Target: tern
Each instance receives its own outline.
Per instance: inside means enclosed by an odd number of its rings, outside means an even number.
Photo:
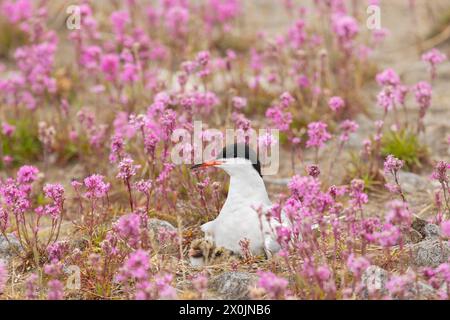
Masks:
[[[272,207],[261,172],[261,165],[254,151],[246,144],[235,144],[225,147],[215,160],[210,161],[195,165],[190,169],[197,169],[211,167],[216,167],[225,171],[230,177],[229,188],[227,198],[219,214],[215,220],[202,224],[201,229],[205,235],[205,240],[212,242],[215,247],[226,249],[237,255],[242,255],[242,248],[240,242],[245,239],[249,240],[249,249],[253,255],[265,255],[269,258],[280,249],[275,232],[279,222],[274,220],[267,221],[264,213]]]

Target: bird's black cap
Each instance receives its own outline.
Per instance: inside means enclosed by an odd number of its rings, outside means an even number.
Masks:
[[[248,144],[240,143],[234,143],[236,144],[229,145],[223,148],[222,152],[218,155],[217,159],[236,158],[241,158],[246,159],[251,161],[253,167],[258,173],[262,178],[261,169],[261,165],[257,155],[249,146]]]

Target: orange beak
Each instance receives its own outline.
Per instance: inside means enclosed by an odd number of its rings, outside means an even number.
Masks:
[[[203,168],[215,166],[220,165],[224,162],[213,160],[215,161],[210,161],[195,165],[190,168],[192,170],[199,168]]]

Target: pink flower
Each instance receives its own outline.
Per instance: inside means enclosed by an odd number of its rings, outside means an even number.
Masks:
[[[345,107],[345,103],[343,99],[341,97],[335,96],[333,97],[331,97],[328,103],[329,106],[332,111],[337,112],[340,110]]]
[[[284,92],[280,97],[280,102],[282,107],[284,108],[288,108],[295,100],[289,92]]]
[[[32,17],[33,13],[33,6],[32,1],[28,0],[6,0],[1,4],[0,9],[1,13],[10,23],[15,24],[20,22],[25,21]]]
[[[201,294],[202,294],[206,293],[208,286],[208,279],[205,275],[201,274],[198,274],[192,281],[192,283],[195,290]]]
[[[409,93],[409,89],[408,87],[403,85],[400,85],[396,87],[394,95],[395,95],[395,101],[400,104],[403,105],[405,104],[406,95]]]
[[[6,155],[4,156],[3,156],[2,160],[5,165],[5,166],[9,166],[13,161],[14,160],[10,155]]]
[[[156,180],[157,183],[160,184],[167,180],[170,174],[174,168],[176,166],[172,163],[164,163],[163,168]]]
[[[136,247],[140,239],[140,226],[141,220],[139,215],[133,213],[131,214],[125,215],[119,218],[119,219],[114,226],[114,230],[120,238],[128,242],[132,247]]]
[[[320,266],[316,269],[316,275],[319,279],[319,280],[323,282],[329,280],[331,276],[331,272],[328,266],[324,265]]]
[[[364,203],[365,205],[368,201],[368,197],[366,193],[364,193],[364,190],[365,186],[364,181],[363,181],[359,179],[353,179],[351,182],[350,190],[351,204],[354,206],[361,208]]]
[[[395,103],[396,96],[395,96],[394,92],[390,86],[388,86],[383,88],[377,96],[377,105],[383,108],[386,112],[390,110],[394,107]]]
[[[100,47],[96,46],[83,46],[81,49],[80,64],[85,68],[88,70],[98,70],[98,66],[101,58],[102,53],[102,49]]]
[[[155,276],[155,285],[158,292],[158,297],[159,299],[168,300],[173,300],[177,298],[176,291],[174,287],[171,284],[173,277],[171,274],[162,274],[164,275],[159,275]]]
[[[60,241],[53,244],[52,244],[47,247],[47,252],[49,260],[51,261],[55,260],[60,261],[69,251],[69,242],[65,241]]]
[[[306,176],[294,175],[288,184],[288,187],[294,199],[299,199],[305,207],[316,206],[320,206],[320,201],[323,197],[321,190],[321,184],[319,179],[314,178],[310,176]]]
[[[53,200],[55,204],[60,205],[64,202],[64,194],[65,190],[61,184],[46,184],[43,189],[45,196]]]
[[[104,73],[107,80],[112,81],[116,81],[119,70],[119,66],[120,62],[118,55],[114,54],[106,54],[101,57],[101,61],[100,64],[102,72]]]
[[[320,170],[318,166],[316,165],[310,165],[307,167],[308,175],[314,178],[317,178],[320,174]]]
[[[183,39],[187,33],[189,29],[188,28],[188,24],[190,16],[189,12],[187,9],[180,6],[172,6],[167,12],[165,21],[165,25],[169,32],[171,36],[175,39]]]
[[[337,14],[333,17],[332,24],[333,30],[336,34],[341,44],[345,48],[349,48],[351,44],[353,39],[358,35],[359,31],[359,27],[356,19],[351,16]]]
[[[447,170],[450,169],[450,163],[448,163],[444,161],[439,161],[436,165],[433,172],[431,176],[431,178],[440,182],[441,183],[448,183],[449,180],[447,174]]]
[[[122,72],[120,76],[121,80],[125,83],[132,83],[136,82],[139,78],[139,71],[138,66],[132,63],[126,63],[124,64]]]
[[[131,20],[129,15],[128,12],[124,11],[116,11],[111,14],[110,18],[112,25],[113,30],[116,35],[123,35],[126,26]]]
[[[258,137],[258,145],[262,150],[266,150],[270,148],[272,145],[276,145],[278,141],[277,140],[270,132],[266,132],[265,134]]]
[[[139,280],[141,281],[147,279],[148,276],[148,272],[150,268],[149,256],[147,252],[143,250],[137,250],[129,255],[128,259],[125,262],[121,268],[118,275],[116,276],[116,280],[120,282],[126,282],[130,280]]]
[[[307,76],[303,75],[301,75],[297,77],[297,83],[300,88],[308,88],[310,86],[310,82]]]
[[[140,165],[134,165],[134,161],[130,158],[125,158],[118,164],[119,172],[116,177],[124,180],[127,180],[136,175],[137,171],[140,167]]]
[[[209,51],[202,51],[197,54],[196,61],[200,67],[206,67],[209,63],[210,59],[210,55]]]
[[[391,224],[396,225],[398,225],[408,227],[411,225],[412,221],[412,214],[409,209],[407,204],[405,202],[397,200],[395,200],[388,203],[389,212],[386,215],[386,221]]]
[[[404,161],[396,158],[392,155],[388,155],[384,163],[384,169],[385,173],[389,173],[394,174],[398,172],[404,165]]]
[[[436,78],[436,67],[437,65],[443,63],[446,59],[447,61],[447,57],[446,55],[435,48],[434,48],[422,55],[422,61],[423,61],[429,64],[429,68],[431,73],[432,80]]]
[[[235,109],[240,110],[244,109],[247,105],[247,99],[246,99],[242,97],[233,97],[232,101],[232,105]]]
[[[345,120],[340,124],[340,128],[342,132],[339,139],[340,139],[341,142],[345,142],[349,140],[349,137],[351,133],[354,133],[358,130],[359,126],[357,123],[351,120]]]
[[[399,185],[396,184],[386,183],[385,186],[387,190],[391,193],[395,194],[399,194],[401,190],[399,186]]]
[[[17,181],[20,183],[29,184],[35,181],[37,178],[39,171],[36,167],[27,165],[25,165],[20,168],[17,173]]]
[[[319,121],[320,122],[314,122],[309,124],[308,127],[308,140],[306,144],[307,148],[315,147],[318,148],[323,147],[327,141],[331,139],[331,135],[327,130],[328,125],[324,123]]]
[[[57,280],[53,279],[55,280],[50,280],[47,285],[48,285],[48,292],[47,294],[48,300],[63,300],[64,296],[64,288],[62,284],[59,280]]]
[[[14,134],[16,127],[5,122],[3,122],[2,125],[2,132],[6,137],[10,137]]]
[[[110,188],[110,184],[104,182],[104,177],[100,175],[96,174],[94,174],[84,179],[84,184],[87,189],[87,191],[84,195],[89,199],[100,198],[105,197],[108,192]]]
[[[422,60],[431,64],[431,65],[435,65],[439,64],[443,62],[447,59],[447,56],[443,53],[438,50],[439,49],[434,48],[429,51],[423,54],[422,56]]]
[[[204,18],[209,27],[212,27],[216,25],[225,25],[235,19],[241,11],[242,2],[238,0],[209,0],[205,2],[207,3],[205,11],[205,16]]]
[[[279,299],[285,296],[285,293],[288,285],[288,281],[286,279],[278,277],[274,274],[270,272],[259,272],[258,274],[259,278],[258,283],[258,287],[263,288],[268,295],[270,299]]]
[[[283,110],[285,109],[280,106],[282,105],[275,105],[268,109],[267,110],[265,115],[277,129],[281,131],[285,131],[289,130],[289,127],[292,122],[292,114]]]
[[[281,226],[279,226],[276,228],[277,240],[278,242],[284,246],[288,246],[289,242],[290,241],[292,232],[291,231],[289,228]],[[276,215],[272,213],[277,208],[272,208],[271,211],[273,217],[276,217]]]
[[[376,79],[377,83],[381,86],[391,86],[395,87],[399,85],[400,85],[400,78],[396,72],[393,69],[389,68],[376,75]]]
[[[49,216],[53,218],[53,219],[57,219],[60,215],[61,213],[61,209],[59,206],[53,205],[47,205],[43,206],[40,206],[35,209],[35,213],[39,216]]]
[[[27,299],[30,300],[34,300],[38,298],[38,286],[37,284],[38,280],[38,276],[34,273],[29,276],[28,277],[25,284],[25,294]]]
[[[450,238],[450,220],[442,222],[441,227],[442,235],[445,237]]]
[[[415,95],[416,102],[417,102],[424,116],[425,111],[430,107],[432,98],[432,88],[430,84],[424,81],[417,83],[413,88]]]
[[[407,293],[406,292],[409,286],[413,284],[415,279],[415,275],[412,271],[409,273],[405,273],[407,274],[397,276],[397,275],[392,276],[386,284],[386,288],[392,296],[402,296]]]
[[[347,262],[347,266],[352,273],[353,273],[355,277],[359,278],[363,273],[370,265],[370,262],[364,257],[356,257],[353,253],[348,257]]]
[[[293,48],[298,50],[299,49],[303,46],[307,38],[307,34],[305,28],[305,21],[301,19],[300,19],[296,21],[295,21],[294,25],[289,28],[288,33],[288,37]]]
[[[381,231],[374,234],[375,237],[379,244],[384,247],[390,247],[396,245],[400,239],[401,235],[401,233],[399,228],[391,224],[387,223],[383,227]]]

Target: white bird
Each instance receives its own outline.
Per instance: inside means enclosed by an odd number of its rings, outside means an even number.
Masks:
[[[216,219],[202,225],[201,229],[205,234],[205,240],[209,240],[217,247],[222,247],[242,256],[241,240],[249,239],[249,249],[253,255],[266,254],[267,258],[281,249],[276,239],[275,230],[280,223],[272,219],[269,223],[264,215],[272,206],[261,173],[261,165],[255,153],[246,144],[234,144],[224,148],[222,152],[216,160],[207,162],[193,166],[191,169],[210,167],[222,168],[230,177],[228,196],[219,214]]]

